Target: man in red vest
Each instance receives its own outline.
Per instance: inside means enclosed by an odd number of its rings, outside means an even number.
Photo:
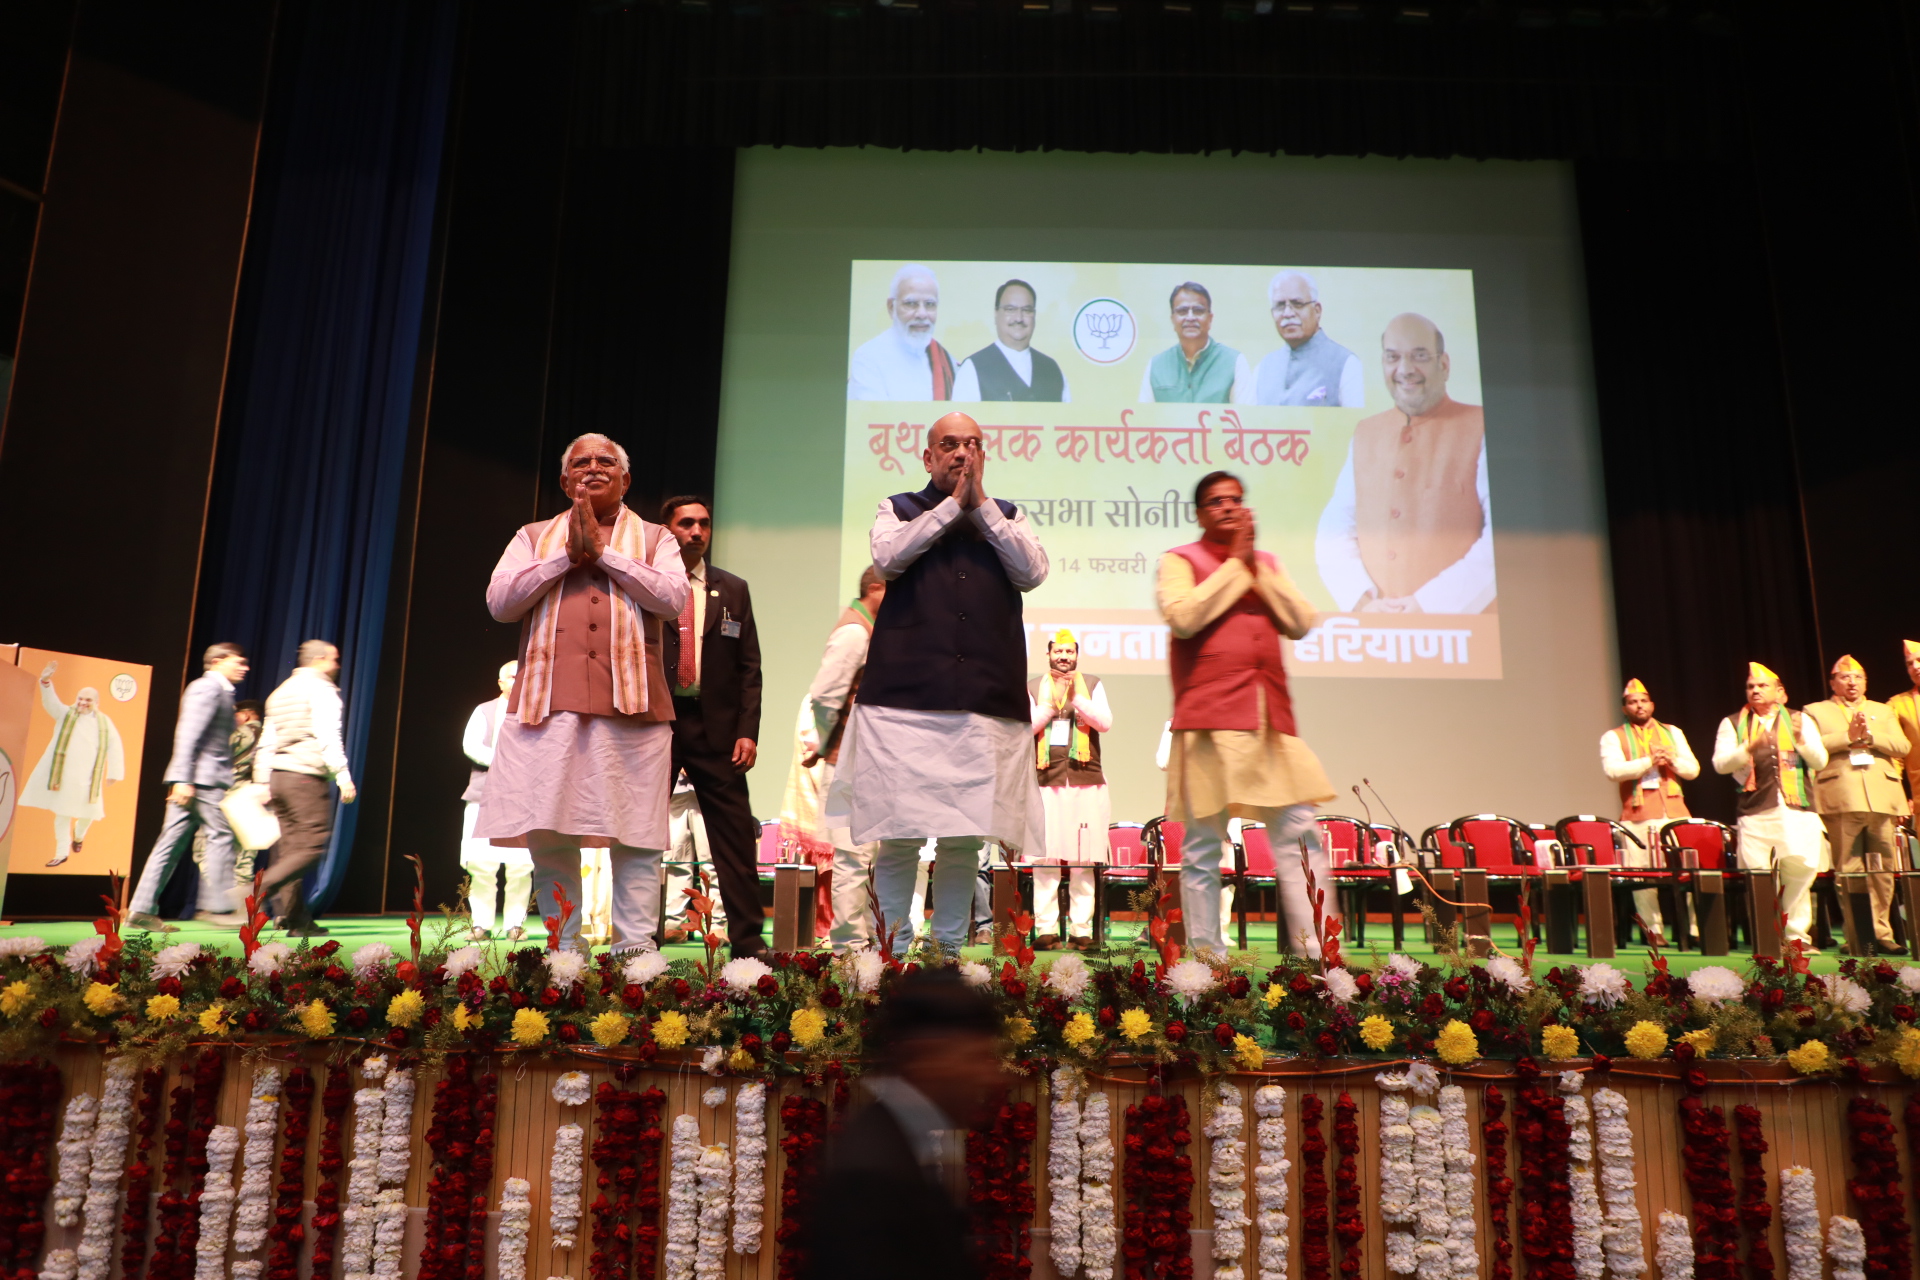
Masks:
[[[1619,789],[1622,806],[1620,820],[1643,845],[1622,850],[1625,866],[1664,866],[1658,855],[1658,831],[1669,819],[1690,817],[1679,783],[1696,778],[1701,768],[1681,728],[1654,719],[1655,705],[1642,681],[1631,678],[1623,692],[1622,705],[1627,721],[1603,735],[1600,746],[1603,770]],[[1664,946],[1664,923],[1659,906],[1659,891],[1654,888],[1634,889],[1635,908],[1648,934]]]
[[[1313,808],[1334,798],[1334,791],[1315,753],[1296,735],[1280,645],[1281,634],[1298,639],[1312,626],[1316,613],[1270,553],[1255,551],[1255,520],[1238,477],[1216,470],[1201,479],[1194,493],[1202,540],[1165,553],[1158,568],[1157,600],[1171,630],[1170,663],[1174,700],[1166,814],[1184,823],[1181,874],[1183,915],[1194,950],[1225,953],[1220,920],[1220,864],[1230,816],[1265,822],[1274,855],[1285,921],[1280,940],[1297,953],[1319,957],[1318,925],[1307,893],[1301,846],[1323,888],[1328,866]]]

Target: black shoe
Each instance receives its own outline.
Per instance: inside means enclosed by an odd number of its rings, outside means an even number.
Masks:
[[[1885,956],[1903,956],[1907,954],[1907,949],[1895,943],[1876,941],[1875,946],[1876,953]]]
[[[326,936],[331,931],[314,923],[308,923],[290,927],[285,930],[287,937],[304,938]]]

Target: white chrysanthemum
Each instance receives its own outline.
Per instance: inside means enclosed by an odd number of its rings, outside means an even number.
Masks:
[[[856,989],[863,994],[870,994],[876,991],[885,970],[885,962],[876,951],[861,951],[852,958],[852,967]]]
[[[365,1079],[370,1082],[377,1082],[382,1080],[387,1076],[390,1064],[388,1058],[382,1054],[368,1056],[361,1064],[361,1070]]]
[[[959,974],[968,985],[974,987],[986,987],[992,980],[992,972],[985,964],[978,962],[966,962],[958,966]]]
[[[587,957],[577,950],[553,950],[547,952],[544,957],[551,983],[564,991],[579,983],[584,976],[587,968]]]
[[[770,975],[773,971],[766,963],[754,957],[742,957],[731,960],[721,968],[720,978],[723,984],[736,991],[752,992],[762,977]]]
[[[449,953],[444,962],[445,974],[449,980],[456,981],[467,973],[477,970],[481,963],[483,956],[480,948],[476,946],[463,946]]]
[[[586,1073],[579,1071],[569,1071],[557,1076],[551,1088],[551,1097],[562,1106],[580,1106],[591,1098],[591,1083]]]
[[[1580,991],[1587,1003],[1597,1004],[1604,1008],[1612,1008],[1630,992],[1630,982],[1623,972],[1604,962],[1600,962],[1580,968]]]
[[[1659,1215],[1656,1233],[1655,1261],[1658,1267],[1661,1280],[1694,1280],[1694,1248],[1689,1220],[1683,1215],[1663,1210]]]
[[[701,1098],[703,1105],[709,1108],[717,1108],[725,1104],[727,1097],[727,1091],[724,1085],[715,1085],[704,1090]]]
[[[1867,1254],[1863,1231],[1856,1219],[1834,1214],[1829,1221],[1827,1252],[1833,1263],[1833,1280],[1864,1280],[1864,1266]]]
[[[355,977],[363,981],[376,975],[379,971],[393,962],[395,953],[387,944],[375,942],[359,947],[352,955],[351,966]]]
[[[1168,990],[1175,994],[1191,999],[1197,998],[1212,989],[1217,984],[1217,977],[1212,967],[1202,961],[1187,959],[1178,962],[1165,971],[1165,980]]]
[[[623,975],[628,983],[643,984],[653,981],[667,970],[669,962],[665,956],[656,950],[641,951],[627,961],[623,968]]]
[[[1419,960],[1401,953],[1391,953],[1388,959],[1387,966],[1389,970],[1410,979],[1417,979],[1425,965]]]
[[[1440,1088],[1441,1081],[1437,1069],[1427,1062],[1413,1062],[1406,1070],[1407,1089],[1417,1096],[1429,1096]]]
[[[46,949],[46,944],[41,937],[29,935],[0,938],[0,959],[9,958],[32,954]]]
[[[105,943],[105,937],[97,935],[83,938],[69,946],[63,956],[62,963],[71,971],[78,974],[90,975],[96,967],[98,954]]]
[[[1843,975],[1834,975],[1825,979],[1830,1002],[1838,1009],[1848,1013],[1857,1014],[1865,1013],[1871,1007],[1871,996],[1861,984]]]
[[[1900,968],[1897,975],[1899,984],[1905,989],[1910,992],[1920,993],[1920,965],[1905,965]]]
[[[281,971],[292,951],[288,944],[277,942],[270,942],[257,947],[248,961],[248,967],[255,974],[262,977],[270,977]]]
[[[1693,998],[1716,1003],[1742,998],[1747,985],[1736,972],[1724,966],[1709,965],[1700,967],[1686,975],[1687,990]]]
[[[1350,1003],[1359,997],[1359,989],[1356,981],[1351,973],[1343,967],[1332,967],[1327,970],[1322,979],[1328,994],[1336,1002],[1344,1004]]]
[[[1485,967],[1490,977],[1506,987],[1516,995],[1524,995],[1532,988],[1532,981],[1520,964],[1509,956],[1495,955],[1488,959]]]
[[[1084,993],[1091,981],[1091,973],[1083,957],[1078,952],[1066,952],[1053,962],[1046,972],[1043,984],[1071,1002]]]
[[[725,1066],[727,1054],[724,1048],[718,1045],[711,1045],[704,1050],[701,1065],[703,1072],[710,1075],[717,1076],[721,1075]]]
[[[184,975],[193,962],[202,952],[200,944],[192,942],[183,942],[163,949],[155,954],[151,963],[150,972],[154,978],[179,977]]]

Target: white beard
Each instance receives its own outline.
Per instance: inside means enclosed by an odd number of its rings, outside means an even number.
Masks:
[[[896,320],[894,324],[895,332],[902,343],[909,349],[917,353],[925,353],[933,340],[933,332],[931,327],[922,335],[913,334],[904,323]]]

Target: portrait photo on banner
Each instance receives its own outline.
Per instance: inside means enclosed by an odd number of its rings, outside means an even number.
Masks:
[[[27,730],[8,873],[127,875],[131,862],[144,737],[151,686],[151,668],[145,665],[23,647],[17,653],[17,665],[35,680]]]
[[[1019,505],[1049,550],[1051,575],[1026,601],[1030,651],[1040,665],[1046,636],[1063,624],[1081,631],[1088,670],[1111,673],[1163,673],[1168,638],[1153,601],[1160,554],[1197,537],[1192,487],[1203,474],[1222,469],[1242,477],[1262,548],[1276,555],[1322,616],[1310,634],[1288,645],[1296,676],[1499,679],[1501,668],[1492,512],[1472,271],[1440,268],[1365,268],[1283,263],[1260,265],[858,260],[851,262],[841,570],[850,579],[867,563],[867,532],[880,498],[925,486],[926,427],[948,411],[964,411],[981,424],[988,493]]]

